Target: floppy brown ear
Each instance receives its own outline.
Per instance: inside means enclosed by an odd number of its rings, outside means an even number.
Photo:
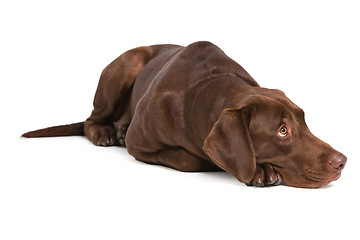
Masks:
[[[244,107],[240,109],[224,109],[219,118],[214,125],[207,138],[205,139],[203,148],[213,162],[223,169],[231,174],[241,182],[246,183],[250,182],[254,175],[256,167],[255,153],[248,128],[248,117],[247,111]]]

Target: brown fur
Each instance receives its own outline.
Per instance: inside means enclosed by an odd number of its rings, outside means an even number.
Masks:
[[[294,187],[321,187],[338,178],[346,162],[346,157],[311,134],[305,123],[303,111],[286,97],[282,91],[263,88],[238,64],[229,58],[216,46],[208,42],[197,42],[185,47],[174,45],[158,45],[136,48],[126,52],[106,67],[102,73],[94,101],[94,109],[91,115],[84,123],[84,132],[87,138],[96,145],[106,146],[111,145],[126,145],[128,152],[138,160],[146,163],[166,166],[182,171],[217,171],[222,169],[230,173],[240,181],[249,185],[262,186],[276,185],[282,182]],[[36,137],[43,136],[35,131],[23,135],[27,137]],[[278,135],[284,125],[288,131],[286,136]],[[56,127],[47,131],[46,136],[54,136]],[[78,128],[75,132],[69,128],[67,135],[82,133]]]

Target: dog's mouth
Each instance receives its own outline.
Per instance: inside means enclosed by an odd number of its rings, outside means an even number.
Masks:
[[[341,171],[339,171],[336,176],[334,180],[332,181],[335,181],[339,179],[341,175]]]
[[[334,173],[330,172],[326,172],[315,169],[305,169],[299,172],[300,178],[296,178],[298,179],[296,180],[303,179],[299,181],[294,181],[295,179],[291,177],[293,174],[288,175],[286,174],[282,174],[283,178],[281,185],[294,187],[305,188],[320,188],[330,184],[330,183],[339,179],[341,175],[341,171],[335,172]]]
[[[309,187],[313,187],[317,188],[322,187],[327,185],[333,181],[335,181],[339,179],[341,175],[341,171],[335,172],[335,173],[320,171],[316,169],[305,169],[301,171],[302,178],[303,177],[309,185]]]

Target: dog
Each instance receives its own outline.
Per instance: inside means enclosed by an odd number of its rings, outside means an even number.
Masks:
[[[251,186],[272,186],[282,184],[295,187],[316,188],[324,186],[339,178],[347,160],[345,156],[314,136],[305,123],[303,110],[296,105],[280,90],[263,88],[237,63],[228,57],[220,48],[209,42],[202,41],[193,43],[186,47],[175,45],[156,45],[135,48],[124,53],[108,65],[102,72],[94,100],[94,108],[89,118],[84,122],[53,127],[25,133],[22,137],[42,137],[84,135],[97,146],[124,146],[134,158],[145,163],[161,165],[185,172],[218,171],[226,170],[239,181]]]

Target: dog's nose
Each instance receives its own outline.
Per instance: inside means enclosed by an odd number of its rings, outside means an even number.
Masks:
[[[330,165],[337,170],[342,170],[344,168],[347,161],[346,155],[345,157],[343,154],[340,154],[338,155],[331,160]]]

